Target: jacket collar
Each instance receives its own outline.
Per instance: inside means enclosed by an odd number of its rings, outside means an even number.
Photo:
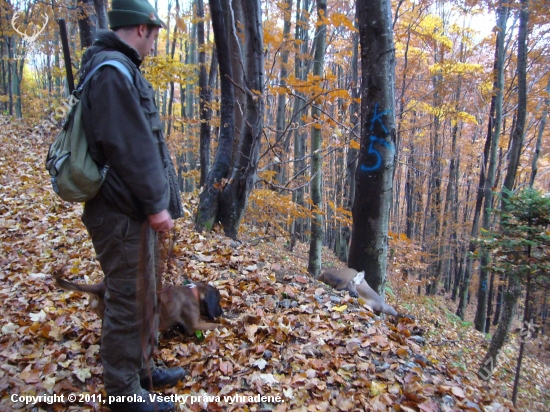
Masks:
[[[142,60],[136,50],[125,42],[114,32],[110,30],[100,29],[97,32],[93,45],[87,49],[82,58],[82,68],[96,53],[106,50],[115,50],[124,54],[139,68],[142,62]]]

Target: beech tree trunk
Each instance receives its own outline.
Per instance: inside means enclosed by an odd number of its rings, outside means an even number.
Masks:
[[[353,52],[351,66],[351,90],[352,102],[349,107],[350,117],[350,122],[352,126],[352,135],[349,140],[355,139],[354,135],[360,135],[360,109],[358,101],[360,97],[360,88],[358,76],[359,34],[354,34],[353,45]],[[349,146],[346,158],[346,178],[344,196],[344,206],[346,210],[352,210],[355,197],[355,181],[357,165],[358,150]],[[351,236],[351,227],[345,226],[342,230],[342,238],[340,248],[338,252],[338,257],[342,262],[347,262],[349,254],[349,248]]]
[[[473,258],[471,255],[475,250],[476,246],[473,240],[478,237],[482,206],[485,193],[486,171],[487,162],[490,154],[491,144],[494,135],[493,132],[494,124],[502,122],[502,118],[496,119],[497,94],[499,94],[498,86],[501,84],[499,78],[503,81],[504,71],[505,47],[504,41],[509,10],[510,9],[501,2],[497,10],[497,23],[498,31],[496,43],[494,67],[495,77],[493,88],[494,92],[491,101],[488,126],[487,137],[484,149],[481,167],[474,215],[470,238],[472,239],[469,244],[467,262],[463,282],[461,286],[459,303],[456,314],[462,319],[464,319],[468,295],[468,289],[471,281]],[[503,88],[501,86],[500,95]]]
[[[320,121],[321,111],[318,104],[314,103],[311,110],[312,116],[314,122],[311,132],[311,173],[312,177],[311,186],[311,196],[313,216],[311,220],[311,234],[308,265],[308,270],[312,275],[316,277],[320,274],[323,230],[322,197],[322,122]],[[318,26],[315,36],[316,40],[313,70],[313,75],[318,77],[322,82],[326,39],[326,25],[323,19],[327,17],[327,7],[326,0],[317,0]]]
[[[79,14],[78,18],[78,22],[80,34],[81,48],[83,49],[91,46],[95,37],[96,30],[97,26],[97,17],[96,19],[94,0],[81,0],[77,3],[79,4],[78,9]]]
[[[536,145],[535,152],[533,156],[531,172],[529,184],[533,188],[534,181],[538,170],[538,161],[540,154],[542,143],[542,138],[544,130],[546,125],[548,112],[548,108],[550,104],[550,97],[546,97],[544,103],[544,107],[539,126]],[[550,79],[546,88],[546,93],[550,96]]]
[[[508,191],[513,190],[519,163],[519,158],[523,144],[526,119],[527,99],[526,74],[527,62],[527,26],[529,17],[528,0],[521,0],[521,5],[518,32],[517,74],[518,82],[518,95],[517,116],[509,153],[509,161],[503,187]],[[480,367],[479,374],[486,379],[491,377],[493,369],[497,362],[497,356],[507,338],[521,291],[520,279],[516,276],[510,275],[508,289],[504,294],[502,313],[500,321],[491,341],[489,349]],[[504,199],[500,208],[505,211],[506,205]],[[503,190],[502,195],[503,199],[507,197],[507,192]]]
[[[189,173],[196,169],[195,146],[197,131],[194,124],[195,116],[195,83],[187,83],[185,96],[186,100],[185,105],[187,118],[189,121],[186,127],[186,152],[185,157]],[[197,52],[197,24],[193,23],[191,27],[191,30],[188,47],[188,63],[192,65],[196,64],[198,59]],[[191,192],[195,190],[196,186],[194,175],[191,173],[185,180],[185,192]]]
[[[107,9],[106,5],[107,1],[105,0],[93,0],[96,15],[97,21],[97,28],[102,29],[108,29],[108,24]]]
[[[286,79],[288,75],[287,67],[289,55],[289,49],[287,45],[283,44],[283,49],[281,53],[281,58],[279,78],[279,85],[280,89],[277,99],[276,124],[276,141],[275,146],[280,146],[282,143],[282,151],[278,153],[280,160],[286,161],[290,145],[290,139],[291,133],[285,129],[286,123],[286,110],[287,100]],[[288,0],[284,3],[285,13],[283,33],[283,40],[288,42],[290,38],[291,20],[291,15],[293,0]],[[287,163],[282,164],[278,163],[275,168],[277,172],[276,182],[280,185],[284,185],[286,180],[286,175]]]
[[[172,123],[173,107],[175,91],[175,85],[174,81],[170,81],[169,90],[168,106],[167,111],[168,113],[168,117],[166,129],[166,136],[169,137],[172,131]],[[174,59],[176,46],[177,34],[177,24],[174,24],[173,34],[171,46],[169,51],[167,50],[170,54],[171,59]],[[176,0],[176,12],[179,13],[179,2],[180,1]],[[167,46],[169,46],[169,40],[167,35]],[[168,14],[170,14],[170,7],[168,7]],[[171,29],[168,26],[167,30]]]
[[[357,0],[356,12],[360,36],[362,69],[361,130],[360,152],[356,178],[356,191],[361,196],[356,196],[352,212],[353,220],[352,236],[348,266],[359,271],[365,270],[365,278],[370,286],[383,297],[386,273],[386,263],[388,244],[388,225],[392,194],[392,183],[396,157],[395,141],[396,137],[395,112],[395,51],[393,38],[390,0]]]
[[[225,233],[228,237],[237,238],[239,226],[247,206],[249,195],[257,180],[257,169],[259,158],[260,142],[263,125],[264,103],[264,69],[263,36],[261,14],[261,5],[259,0],[242,0],[242,8],[248,12],[245,21],[245,90],[246,94],[245,103],[245,112],[242,137],[239,141],[233,168],[230,180],[223,190],[220,200],[220,207],[218,211],[218,218],[224,228]]]
[[[206,184],[200,196],[195,228],[199,231],[205,230],[210,231],[215,222],[218,211],[220,194],[226,180],[229,176],[234,135],[234,119],[233,115],[234,103],[234,87],[231,81],[232,75],[229,52],[229,47],[221,0],[209,0],[213,31],[218,59],[220,75],[221,105],[219,142],[215,160],[206,180]]]
[[[199,151],[200,165],[200,184],[201,188],[205,184],[210,167],[210,141],[211,137],[210,130],[210,123],[212,112],[210,106],[211,102],[212,92],[209,87],[206,68],[206,54],[204,48],[205,39],[204,28],[204,13],[203,0],[197,0],[197,15],[198,19],[197,26],[197,36],[199,51],[198,61],[199,65],[200,113],[200,147]]]
[[[495,181],[498,159],[497,157],[502,124],[504,76],[504,60],[505,56],[504,41],[503,34],[502,39],[497,40],[498,53],[496,57],[496,69],[494,86],[495,106],[495,112],[491,143],[489,154],[487,173],[484,190],[484,206],[482,212],[482,222],[481,226],[484,231],[490,229],[490,222],[493,199],[493,188],[495,185]],[[487,266],[490,258],[488,252],[482,250],[480,262],[480,276],[478,290],[478,302],[475,321],[475,326],[478,331],[484,332],[486,327],[486,323],[488,296],[488,271]],[[501,29],[504,34],[506,30],[506,23],[508,12],[507,7],[503,6],[503,10],[499,13],[499,27],[502,25]]]
[[[293,111],[293,119],[296,119],[297,126],[294,133],[294,174],[293,178],[297,181],[298,187],[293,193],[293,200],[297,205],[304,206],[305,188],[305,161],[306,145],[305,141],[306,135],[304,131],[304,117],[302,112],[305,110],[305,104],[302,93],[296,90]],[[294,72],[296,79],[304,81],[307,77],[308,71],[308,67],[304,58],[308,51],[307,10],[309,6],[309,0],[303,0],[302,6],[300,0],[297,1],[296,21],[300,23],[295,26],[295,39],[301,42],[295,45],[295,63]],[[291,249],[298,238],[302,239],[305,231],[305,218],[294,218],[291,229]]]
[[[235,135],[231,157],[233,165],[239,155],[238,151],[242,136],[244,132],[244,122],[246,99],[245,93],[244,70],[243,39],[245,35],[243,31],[245,24],[245,19],[243,13],[242,0],[222,0],[222,6],[224,10],[224,16],[226,23],[230,61],[233,75],[231,79],[236,86],[234,89],[234,121]]]

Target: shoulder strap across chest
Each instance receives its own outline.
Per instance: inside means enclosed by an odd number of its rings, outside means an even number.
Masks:
[[[108,60],[99,64],[92,69],[86,76],[77,90],[77,92],[81,92],[87,82],[90,80],[97,70],[104,66],[111,66],[116,68],[126,76],[133,85],[133,81],[132,76],[128,69],[124,64],[117,60]]]

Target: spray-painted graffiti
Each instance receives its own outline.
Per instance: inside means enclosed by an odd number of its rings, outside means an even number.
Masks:
[[[486,279],[482,281],[481,289],[482,291],[486,291],[488,288],[488,280]]]
[[[370,135],[370,144],[368,148],[368,154],[374,156],[376,159],[373,164],[368,166],[364,164],[361,164],[361,170],[366,172],[370,172],[375,171],[381,168],[383,164],[383,160],[382,156],[378,150],[373,146],[377,143],[386,147],[391,150],[393,146],[388,142],[383,139]],[[369,162],[371,161],[369,158]]]
[[[368,158],[368,165],[364,163],[360,165],[360,170],[364,172],[372,172],[378,170],[383,167],[383,156],[374,145],[383,146],[392,151],[394,150],[393,143],[389,142],[382,138],[377,137],[371,134],[370,139],[370,143],[367,152],[369,155],[365,162]],[[382,116],[391,114],[391,110],[382,111],[378,112],[378,103],[376,103],[374,107],[374,112],[370,121],[369,133],[373,131],[377,121],[383,130],[383,132],[387,134],[388,130],[383,121]]]

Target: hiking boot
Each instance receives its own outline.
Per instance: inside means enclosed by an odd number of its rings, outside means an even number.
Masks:
[[[143,388],[139,395],[117,396],[108,396],[108,406],[111,412],[171,412],[175,411],[175,404],[169,400],[164,400],[168,397],[161,395],[152,394]]]
[[[180,367],[175,367],[173,368],[164,369],[158,368],[152,371],[151,376],[152,379],[150,380],[148,374],[140,379],[140,383],[143,388],[150,390],[154,388],[157,388],[174,386],[187,375],[189,374],[187,371]],[[151,380],[152,380],[153,388],[150,387]]]

